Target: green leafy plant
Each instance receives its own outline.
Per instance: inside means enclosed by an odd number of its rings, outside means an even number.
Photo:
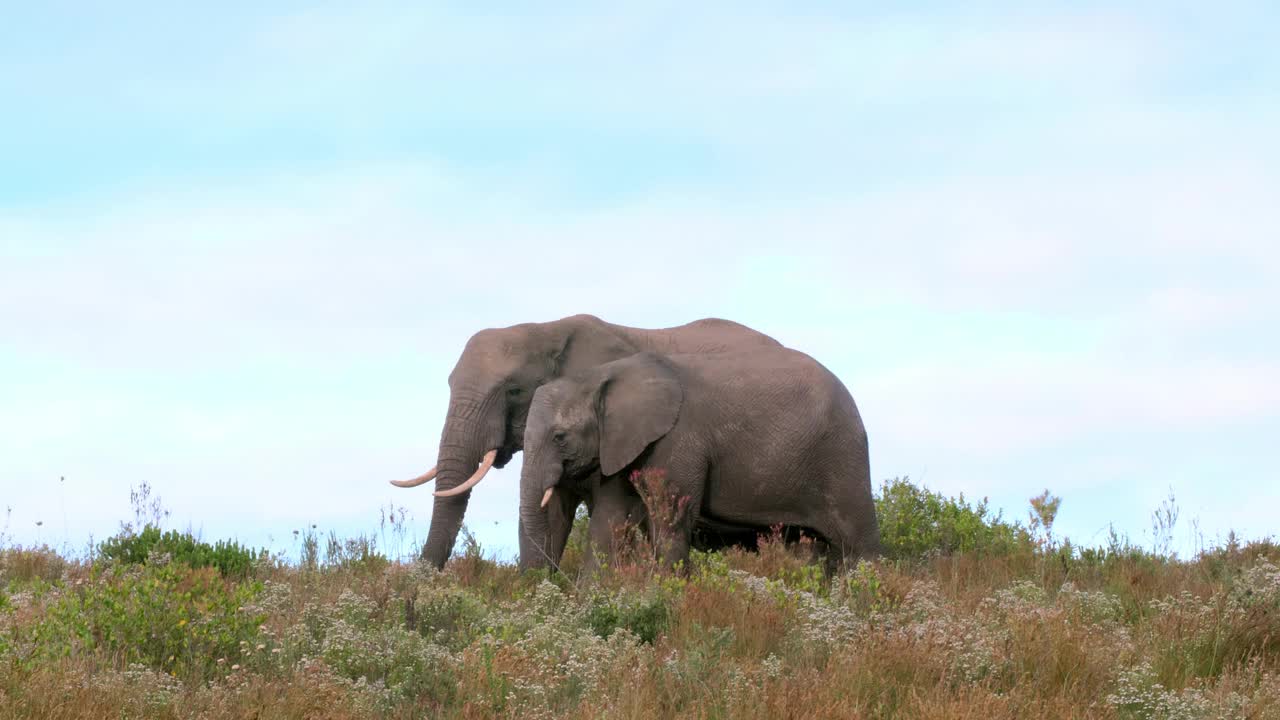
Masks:
[[[214,568],[192,568],[180,563],[155,563],[136,568],[95,569],[89,580],[73,591],[60,593],[32,633],[38,655],[60,657],[102,649],[125,663],[139,663],[162,672],[205,677],[213,672],[218,658],[236,658],[242,644],[255,638],[262,617],[245,609],[261,589],[260,582],[233,583],[223,579]]]
[[[210,567],[216,568],[224,577],[246,578],[250,571],[258,553],[233,541],[220,540],[211,545],[196,539],[189,533],[181,533],[172,530],[164,531],[152,524],[146,524],[140,532],[134,532],[127,528],[119,534],[104,541],[99,547],[100,558],[128,564],[147,564],[151,558],[166,555],[173,561],[183,563],[193,568]]]
[[[884,482],[876,502],[882,540],[887,556],[898,559],[919,558],[931,552],[947,555],[959,552],[974,552],[992,554],[1007,554],[1020,550],[1031,550],[1034,546],[1031,536],[1021,525],[1004,521],[1000,513],[990,515],[986,498],[971,506],[962,495],[958,498],[950,498],[911,483],[908,478],[896,478]]]
[[[625,628],[638,637],[641,642],[652,644],[667,627],[671,618],[669,599],[662,592],[654,591],[639,596],[624,594],[610,596],[595,594],[590,598],[586,616],[588,625],[600,637],[607,638],[619,628]]]
[[[841,591],[844,601],[850,606],[865,614],[886,610],[890,604],[883,591],[883,583],[873,563],[861,560],[852,571],[843,576]]]

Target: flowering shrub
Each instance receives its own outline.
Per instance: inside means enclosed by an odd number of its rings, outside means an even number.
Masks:
[[[448,582],[436,581],[417,585],[416,594],[406,599],[412,609],[412,621],[408,623],[436,644],[456,650],[466,647],[483,631],[490,611],[483,599],[472,592]]]
[[[1280,567],[1264,556],[1259,556],[1253,565],[1245,569],[1231,586],[1229,593],[1229,599],[1234,606],[1244,609],[1280,610]]]
[[[1200,597],[1186,590],[1151,602],[1151,644],[1158,651],[1153,666],[1160,679],[1167,684],[1181,685],[1195,679],[1217,677],[1230,667],[1257,657],[1269,657],[1280,653],[1280,569],[1269,559],[1260,556],[1251,566],[1244,568],[1235,581],[1226,587],[1221,587],[1209,597]]]
[[[653,556],[660,559],[666,556],[670,549],[672,528],[676,527],[686,515],[690,498],[679,493],[668,485],[665,470],[658,468],[647,468],[642,470],[634,470],[628,478],[643,500],[647,513],[651,536],[648,541],[651,543]]]
[[[1246,712],[1248,698],[1236,693],[1229,693],[1220,698],[1211,697],[1202,688],[1188,687],[1178,690],[1168,689],[1159,682],[1156,673],[1149,664],[1144,663],[1121,671],[1118,676],[1114,691],[1106,696],[1107,703],[1115,707],[1123,716],[1153,720],[1199,720],[1203,718],[1244,718],[1249,716]]]
[[[1091,591],[1078,589],[1073,582],[1068,581],[1059,588],[1056,602],[1079,622],[1106,627],[1116,627],[1122,620],[1122,605],[1117,597],[1104,591]]]

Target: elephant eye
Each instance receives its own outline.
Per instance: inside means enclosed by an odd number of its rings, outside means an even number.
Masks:
[[[566,439],[566,432],[557,430],[553,434],[553,440],[559,444],[563,444]]]
[[[508,396],[515,397],[519,396],[522,392],[522,388],[518,387],[512,387],[507,390]]]

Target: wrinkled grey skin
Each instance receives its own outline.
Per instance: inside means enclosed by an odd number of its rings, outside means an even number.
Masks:
[[[841,562],[880,555],[880,540],[870,481],[867,438],[857,407],[844,385],[822,365],[803,353],[783,348],[763,348],[755,351],[712,356],[635,354],[544,385],[535,393],[528,419],[521,484],[520,518],[532,537],[545,536],[549,521],[554,523],[559,496],[591,495],[593,504],[589,527],[593,544],[607,551],[614,527],[638,520],[631,471],[663,468],[670,497],[688,497],[685,511],[664,525],[656,520],[662,516],[649,506],[650,531],[666,564],[686,559],[696,525],[736,529],[762,529],[775,524],[807,529],[821,538],[829,573]],[[522,568],[540,567],[557,561],[563,546],[550,545],[520,559]],[[546,512],[539,505],[547,488],[556,490]]]
[[[498,450],[494,467],[502,468],[522,446],[530,399],[539,386],[553,379],[643,351],[662,353],[715,353],[752,348],[782,347],[775,339],[739,324],[723,319],[703,319],[672,328],[642,329],[611,324],[591,315],[577,315],[554,321],[482,330],[471,337],[449,377],[450,399],[437,459],[436,490],[446,490],[461,484],[475,471],[485,452]],[[436,497],[427,541],[422,552],[423,559],[440,569],[450,556],[468,504],[470,491],[454,497]],[[528,535],[520,532],[522,555]],[[566,539],[571,522],[562,529]]]

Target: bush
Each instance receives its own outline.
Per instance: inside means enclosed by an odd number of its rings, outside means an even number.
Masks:
[[[1021,550],[1030,551],[1036,546],[1027,530],[1018,524],[1003,521],[1000,514],[989,515],[986,498],[975,506],[970,506],[962,495],[956,500],[912,484],[906,477],[884,481],[876,504],[882,541],[886,555],[894,559],[919,558],[933,552],[946,555],[961,552],[971,552],[1001,555]]]
[[[77,589],[61,592],[33,631],[34,646],[46,657],[66,657],[102,650],[123,664],[140,663],[157,671],[204,678],[213,672],[218,658],[236,658],[242,641],[247,643],[256,636],[262,617],[243,610],[262,587],[259,583],[231,584],[211,568],[192,569],[177,562],[98,572]]]
[[[381,703],[391,706],[412,702],[440,703],[451,697],[456,682],[451,669],[455,661],[447,650],[412,630],[387,622],[387,618],[378,618],[377,601],[345,588],[334,602],[323,604],[310,603],[304,608],[300,622],[285,631],[284,654],[287,664],[306,663],[315,658],[337,675],[351,681],[381,688]]]
[[[455,585],[438,582],[421,584],[414,595],[406,598],[406,616],[411,630],[415,629],[425,637],[442,646],[454,650],[465,648],[483,628],[489,611],[483,599],[470,591]]]
[[[588,604],[586,620],[592,631],[599,637],[607,639],[618,629],[624,628],[634,634],[641,642],[652,644],[667,627],[672,617],[668,601],[661,593],[652,592],[643,596],[637,597],[620,594],[612,597],[600,594],[593,595]]]
[[[226,578],[246,578],[258,553],[233,541],[218,541],[213,545],[199,541],[189,533],[179,533],[172,530],[163,533],[156,525],[147,524],[139,534],[128,530],[105,541],[100,545],[99,552],[102,558],[129,564],[147,564],[153,554],[167,554],[171,560],[186,564],[191,568],[214,567]]]

